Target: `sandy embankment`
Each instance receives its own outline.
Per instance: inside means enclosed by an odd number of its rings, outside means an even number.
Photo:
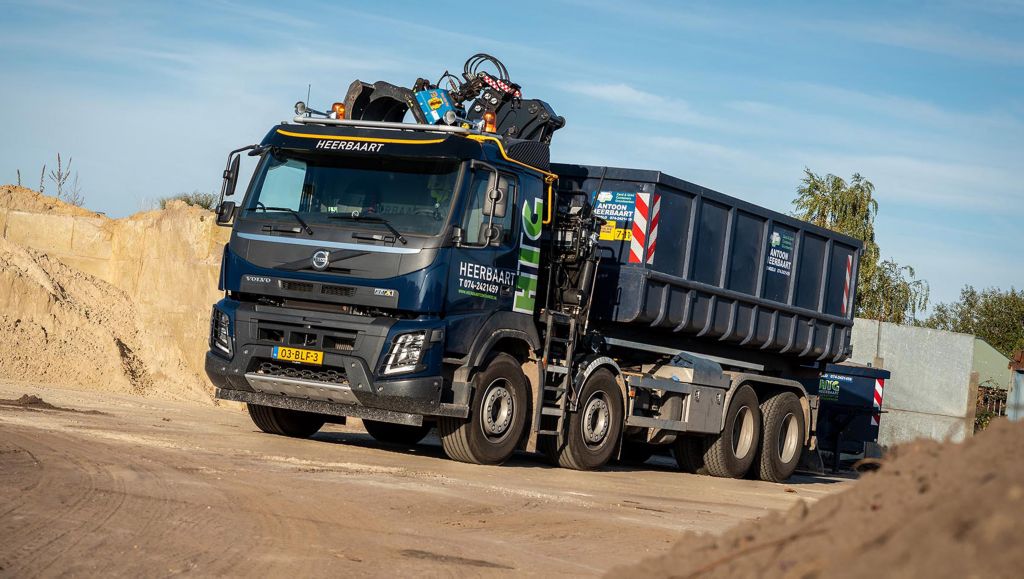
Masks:
[[[20,187],[4,186],[0,188],[0,331],[6,336],[0,349],[0,375],[9,380],[107,392],[121,392],[209,402],[211,389],[202,371],[211,304],[218,299],[217,278],[222,247],[229,232],[215,225],[212,212],[172,202],[166,210],[145,212],[122,219],[111,219]]]

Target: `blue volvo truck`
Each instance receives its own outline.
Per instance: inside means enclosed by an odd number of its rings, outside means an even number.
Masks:
[[[848,358],[861,242],[659,172],[550,163],[549,135],[565,121],[523,101],[512,112],[460,111],[434,123],[398,121],[407,108],[446,100],[425,95],[388,101],[391,112],[370,117],[366,92],[387,87],[354,83],[348,98],[327,114],[315,114],[299,102],[294,119],[271,128],[260,143],[230,153],[217,220],[233,230],[224,250],[220,282],[224,297],[213,306],[206,369],[220,399],[243,402],[258,429],[283,436],[310,437],[325,424],[357,416],[374,439],[414,445],[435,427],[446,455],[458,461],[499,465],[517,450],[538,451],[565,468],[596,469],[615,459],[642,460],[660,448],[670,448],[682,470],[782,482],[792,474],[805,450],[813,450],[818,398],[801,383]],[[258,165],[245,191],[236,194],[240,154],[258,157]],[[548,124],[526,137],[524,114]]]

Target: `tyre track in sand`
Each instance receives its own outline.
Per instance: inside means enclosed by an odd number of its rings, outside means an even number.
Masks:
[[[665,549],[681,527],[720,529],[729,522],[759,516],[768,500],[783,509],[798,498],[778,485],[690,476],[661,470],[584,473],[549,468],[537,459],[521,455],[503,467],[483,467],[447,461],[435,442],[411,450],[374,443],[357,427],[332,428],[309,441],[260,434],[245,415],[229,410],[54,391],[39,392],[57,405],[104,410],[104,415],[0,407],[0,577],[101,576],[151,577],[189,573],[204,576],[308,576],[325,574],[453,576],[478,575],[593,575],[650,550]],[[808,498],[825,494],[827,485],[814,485],[799,494]]]

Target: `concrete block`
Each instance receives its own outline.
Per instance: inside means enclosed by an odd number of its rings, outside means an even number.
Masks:
[[[923,328],[902,326],[870,320],[856,319],[851,341],[854,351],[850,361],[862,364],[878,364],[893,374],[885,385],[883,403],[884,413],[880,423],[880,443],[890,445],[921,437],[960,440],[973,434],[973,415],[974,409],[971,380],[975,341],[973,336]]]
[[[931,415],[910,411],[888,409],[882,416],[879,427],[879,445],[890,446],[921,438],[927,438],[941,441],[948,440],[955,442],[963,441],[965,437],[973,433],[973,426],[969,431],[964,419],[960,418]]]

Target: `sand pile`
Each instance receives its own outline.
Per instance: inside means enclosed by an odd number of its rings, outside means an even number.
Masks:
[[[1024,551],[1019,544],[1024,532],[1024,423],[1010,423],[1002,419],[980,434],[960,444],[921,441],[898,447],[884,462],[880,470],[866,475],[849,490],[826,497],[809,509],[802,503],[785,515],[777,514],[753,523],[742,524],[720,537],[686,536],[665,556],[649,559],[634,567],[615,569],[613,576],[695,577],[959,577],[1016,576],[1024,566]]]
[[[159,359],[158,345],[146,343],[139,315],[132,301],[121,291],[110,284],[74,269],[38,251],[25,248],[0,237],[0,331],[5,343],[0,356],[0,376],[8,380],[50,384],[108,392],[143,394],[170,394],[173,398],[202,399],[207,396],[181,361],[176,365],[154,364],[150,361]]]
[[[30,189],[14,185],[0,185],[0,208],[34,212],[58,214],[62,215],[83,216],[95,217],[97,214],[84,208],[74,206],[50,196],[44,195]]]

